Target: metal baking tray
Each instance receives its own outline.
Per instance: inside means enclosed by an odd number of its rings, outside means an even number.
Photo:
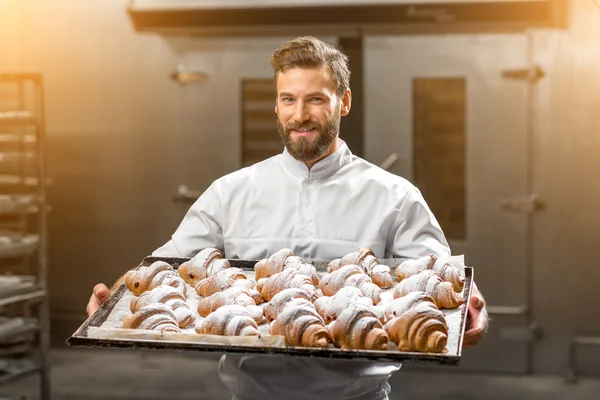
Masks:
[[[385,351],[367,350],[342,350],[331,345],[327,348],[315,348],[286,346],[283,341],[283,337],[266,335],[259,337],[232,337],[196,334],[192,327],[190,333],[164,333],[152,331],[119,328],[117,320],[122,320],[124,311],[116,310],[129,302],[127,296],[133,296],[124,283],[120,285],[92,316],[87,319],[67,341],[68,345],[74,347],[135,349],[246,354],[282,354],[290,356],[344,359],[356,359],[401,362],[409,362],[457,366],[461,360],[463,336],[465,330],[467,305],[471,294],[473,279],[473,268],[465,266],[465,285],[462,293],[465,303],[455,310],[444,310],[449,328],[448,344],[446,353],[403,352],[396,349],[394,343],[390,340],[390,349]],[[160,257],[149,256],[144,259],[140,265],[149,265],[156,261],[164,261],[176,268],[190,258]],[[255,260],[243,260],[229,259],[231,266],[243,269],[253,280]],[[313,264],[320,274],[325,273],[328,262],[320,260],[303,260]],[[400,259],[380,259],[379,263],[390,266],[391,270],[404,260]]]

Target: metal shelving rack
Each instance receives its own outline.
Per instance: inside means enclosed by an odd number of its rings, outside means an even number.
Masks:
[[[47,292],[47,234],[46,175],[43,78],[38,74],[0,74],[0,385],[34,373],[40,373],[40,399],[50,400],[50,359],[49,308]]]

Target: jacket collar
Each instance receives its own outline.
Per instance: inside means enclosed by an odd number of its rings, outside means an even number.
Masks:
[[[282,155],[283,165],[289,172],[298,177],[304,179],[322,179],[330,177],[334,174],[347,162],[352,159],[352,154],[345,142],[341,140],[341,143],[336,151],[327,157],[314,164],[310,171],[303,161],[296,160],[288,151],[285,147]]]

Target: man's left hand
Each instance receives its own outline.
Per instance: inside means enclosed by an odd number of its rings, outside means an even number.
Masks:
[[[485,301],[481,295],[477,292],[473,292],[468,305],[467,320],[467,325],[463,341],[463,347],[468,347],[476,345],[483,337],[488,327],[488,316],[487,311],[485,308]]]

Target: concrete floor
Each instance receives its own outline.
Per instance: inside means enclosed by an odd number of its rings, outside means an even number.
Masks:
[[[168,400],[229,400],[230,396],[219,379],[216,371],[218,358],[214,356],[200,358],[196,355],[177,353],[165,353],[96,349],[80,349],[58,348],[52,352],[52,400],[122,400]],[[585,400],[600,400],[600,379],[582,379],[575,385],[565,384],[563,377],[534,377],[500,376],[442,372],[405,367],[391,378],[392,393],[389,400],[432,400],[436,399],[453,400],[503,400],[507,399],[546,400],[570,399]],[[17,400],[39,399],[38,390],[39,380],[37,376],[30,376],[0,388],[0,399],[9,398]]]

